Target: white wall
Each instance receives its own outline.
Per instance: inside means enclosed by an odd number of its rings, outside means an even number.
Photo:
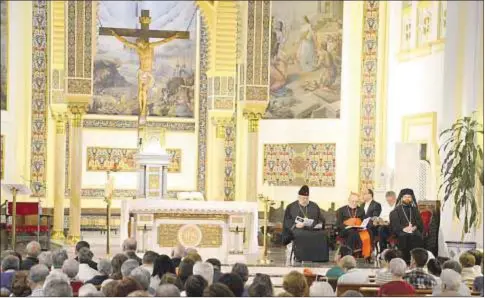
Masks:
[[[362,36],[362,28],[354,24],[362,24],[362,2],[344,2],[344,15],[342,55],[341,111],[341,119],[260,120],[258,147],[258,178],[257,183],[258,193],[262,193],[263,149],[263,145],[270,143],[336,143],[336,187],[310,187],[310,193],[311,200],[317,202],[321,208],[326,209],[330,207],[331,202],[335,202],[338,208],[345,203],[350,191],[358,191],[358,169],[359,131],[360,87]],[[296,198],[300,186],[274,187],[274,199],[280,201],[293,202]]]

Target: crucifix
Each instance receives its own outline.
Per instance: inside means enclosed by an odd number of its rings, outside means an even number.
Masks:
[[[142,10],[139,20],[142,29],[113,28],[107,27],[99,27],[99,35],[106,35],[115,37],[126,46],[135,50],[139,57],[138,84],[138,97],[140,112],[139,121],[139,125],[144,125],[146,121],[148,93],[149,88],[153,87],[154,79],[153,81],[152,71],[154,56],[154,48],[169,42],[175,39],[189,39],[189,31],[183,31],[150,30],[149,25],[151,21],[151,18],[148,10]],[[130,42],[124,37],[137,37],[136,42]],[[163,38],[165,39],[154,42],[149,42],[149,38]]]

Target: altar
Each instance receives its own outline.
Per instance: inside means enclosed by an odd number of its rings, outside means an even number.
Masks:
[[[121,213],[120,242],[129,237],[133,237],[137,239],[139,253],[149,250],[162,254],[170,255],[172,248],[179,243],[186,247],[195,247],[203,259],[217,257],[223,263],[247,259],[258,259],[258,207],[256,202],[197,201],[167,200],[151,199],[122,200]],[[239,236],[241,245],[235,248]]]

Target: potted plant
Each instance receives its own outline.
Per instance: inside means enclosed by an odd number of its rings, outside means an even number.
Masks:
[[[478,226],[479,220],[477,207],[476,188],[480,183],[483,188],[484,179],[483,158],[483,149],[478,142],[477,138],[480,133],[483,137],[483,126],[471,117],[465,117],[458,120],[448,129],[441,132],[440,137],[444,141],[438,150],[443,152],[445,157],[441,167],[441,175],[443,180],[439,190],[443,190],[444,197],[443,198],[445,205],[450,199],[454,204],[454,214],[463,222],[462,241],[466,233],[472,232],[472,229]],[[457,246],[458,243],[463,248],[475,248],[476,243],[466,243],[462,242],[455,243],[447,242],[448,246]]]

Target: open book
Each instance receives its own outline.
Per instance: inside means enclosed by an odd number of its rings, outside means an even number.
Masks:
[[[310,227],[312,226],[314,221],[313,219],[303,218],[299,216],[297,216],[295,220],[295,224],[298,223],[303,223],[305,227]]]
[[[371,219],[372,218],[367,218],[360,224],[362,225],[350,226],[346,226],[346,229],[354,228],[361,229],[366,229],[366,228],[368,224]]]

